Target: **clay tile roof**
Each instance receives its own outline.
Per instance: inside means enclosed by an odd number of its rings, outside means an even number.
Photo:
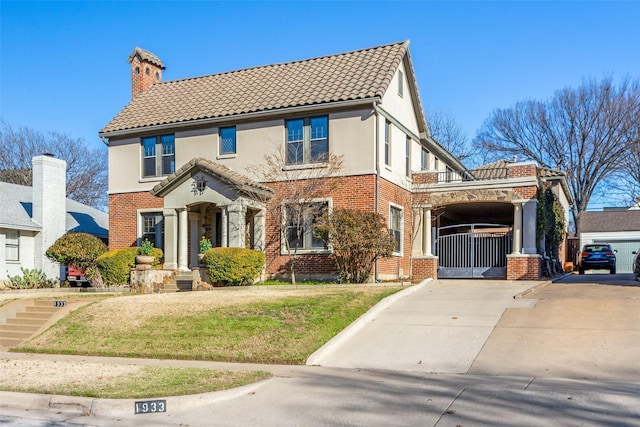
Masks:
[[[400,42],[361,50],[298,61],[256,67],[200,77],[157,83],[138,95],[99,133],[105,137],[111,132],[138,129],[156,125],[184,123],[200,119],[220,118],[241,114],[270,111],[282,108],[325,104],[330,102],[357,100],[380,97],[385,93],[398,66],[408,51],[408,42]]]
[[[584,212],[581,216],[581,232],[604,232],[627,231],[635,231],[640,230],[640,209],[633,209],[631,210],[622,210],[595,212]]]
[[[233,187],[237,190],[247,195],[254,196],[258,196],[263,199],[272,197],[273,190],[266,186],[256,182],[243,175],[228,168],[227,167],[204,158],[194,158],[156,185],[151,189],[151,194],[155,196],[160,196],[164,195],[170,185],[175,182],[180,181],[183,176],[190,174],[193,169],[197,168],[208,173],[218,180],[227,184]]]
[[[166,68],[162,61],[156,56],[150,52],[136,46],[130,55],[128,59],[128,63],[131,63],[134,57],[137,56],[139,57],[141,61],[147,61],[159,67],[164,70]]]

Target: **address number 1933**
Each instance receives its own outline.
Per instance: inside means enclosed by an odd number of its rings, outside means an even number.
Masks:
[[[148,401],[135,401],[135,414],[157,413],[162,412],[166,412],[166,400],[152,400]]]

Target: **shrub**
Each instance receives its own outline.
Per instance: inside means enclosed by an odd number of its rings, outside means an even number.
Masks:
[[[333,248],[333,257],[335,261],[339,276],[342,281],[353,283],[362,283],[367,280],[374,264],[378,258],[387,258],[391,256],[395,245],[394,237],[390,235],[385,219],[382,215],[372,212],[366,212],[348,209],[337,209],[332,212],[327,212],[317,219],[313,230],[315,235]]]
[[[106,286],[126,285],[129,281],[130,275],[130,269],[135,267],[135,259],[139,252],[139,247],[130,247],[113,250],[105,253],[96,259],[96,264],[101,275],[103,281]],[[159,261],[163,254],[162,250],[153,247],[150,255],[154,257],[154,266],[159,266]]]
[[[208,250],[212,248],[212,244],[211,241],[204,236],[203,235],[201,239],[199,242],[199,253],[203,254],[207,252]]]
[[[46,274],[40,270],[34,269],[33,270],[21,267],[21,269],[23,276],[8,276],[9,282],[8,287],[14,289],[24,289],[47,288],[53,287],[54,282],[46,277]]]
[[[213,286],[234,286],[251,285],[255,279],[260,275],[265,263],[265,256],[263,252],[242,248],[211,248],[205,254],[204,261],[209,273],[210,279]]]
[[[154,248],[152,243],[146,238],[141,242],[141,246],[138,249],[138,254],[142,255],[151,256]]]
[[[79,268],[85,270],[95,265],[96,258],[107,251],[106,245],[99,239],[91,234],[83,233],[68,233],[59,238],[46,252],[46,256],[50,259],[66,266],[70,265],[74,265]]]

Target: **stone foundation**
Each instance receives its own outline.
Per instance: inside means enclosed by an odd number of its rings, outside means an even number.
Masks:
[[[138,292],[146,294],[159,293],[170,287],[175,287],[177,271],[173,270],[147,269],[132,269],[130,274],[131,292]]]

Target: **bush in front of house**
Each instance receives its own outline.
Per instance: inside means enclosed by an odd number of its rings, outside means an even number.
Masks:
[[[139,253],[139,247],[127,247],[106,252],[96,259],[96,263],[105,285],[110,286],[126,285],[129,281],[130,275],[130,270],[136,266],[135,258]],[[153,248],[150,255],[154,257],[153,267],[158,266],[163,253],[161,249]]]
[[[107,251],[107,246],[97,237],[87,233],[73,232],[64,235],[58,239],[45,253],[48,258],[52,260],[67,266],[73,265],[77,268],[85,271],[85,275],[91,284],[95,286],[101,286],[102,282],[96,266],[96,259],[101,255]]]
[[[253,284],[254,280],[259,276],[265,264],[265,255],[263,252],[244,248],[220,248],[208,249],[204,256],[204,261],[209,273],[211,284],[214,286],[244,286]]]

